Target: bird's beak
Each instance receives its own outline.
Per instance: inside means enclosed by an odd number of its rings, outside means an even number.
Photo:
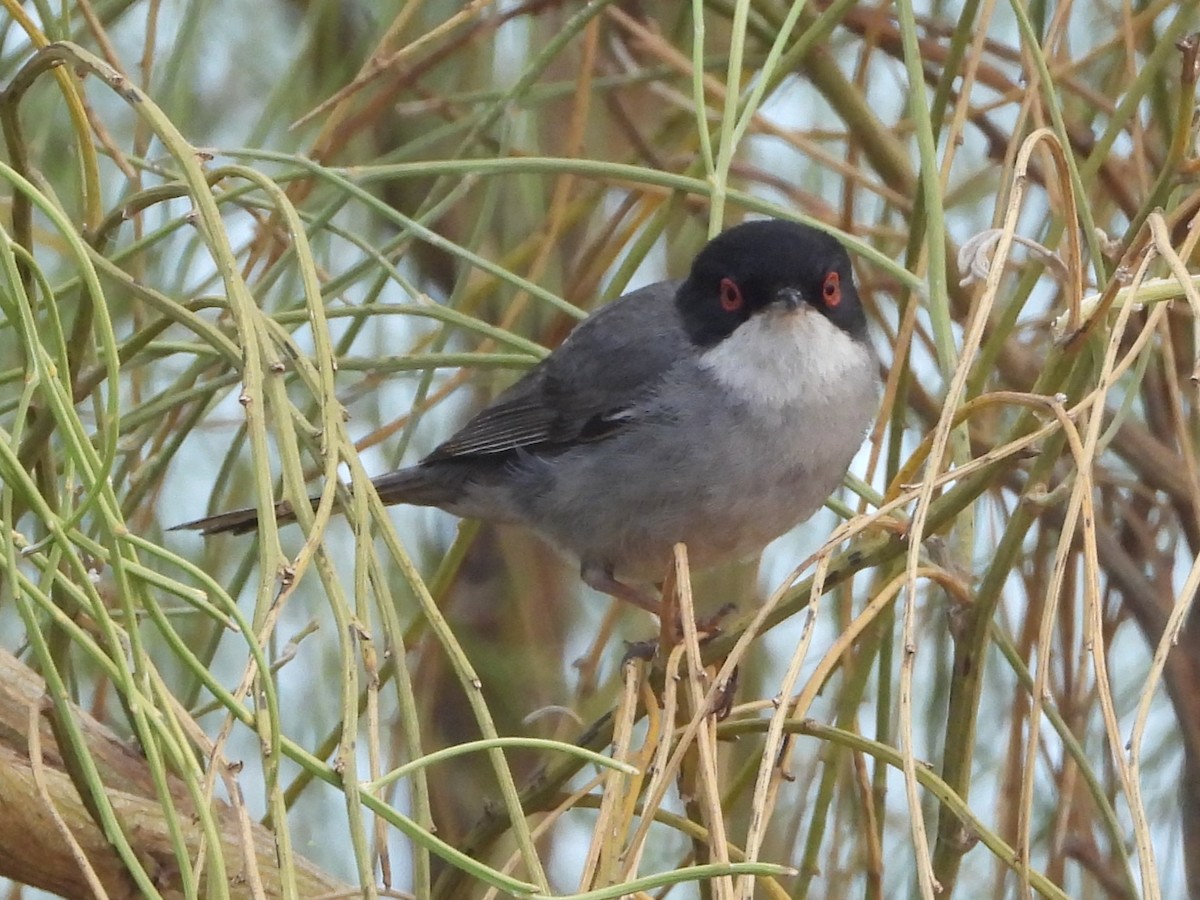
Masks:
[[[775,295],[775,303],[787,312],[794,312],[803,308],[804,304],[803,294],[797,289],[793,287],[785,287],[778,290]]]

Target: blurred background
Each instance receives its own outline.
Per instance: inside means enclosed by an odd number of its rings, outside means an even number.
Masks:
[[[1200,897],[1200,623],[1189,613],[1200,578],[1196,284],[1195,4],[1189,3],[552,2],[2,1],[0,17],[0,521],[0,662],[11,690],[0,706],[0,868],[9,895],[385,896],[581,895],[718,896]],[[878,420],[831,506],[752,560],[692,578],[700,617],[732,603],[719,637],[623,665],[627,644],[657,635],[657,622],[580,586],[576,571],[527,532],[368,503],[365,478],[418,459],[561,340],[585,313],[647,282],[682,275],[706,238],[732,223],[767,214],[832,228],[849,246],[887,385]],[[168,528],[207,513],[326,491],[315,523],[211,540]],[[639,775],[581,757],[573,745],[630,763]],[[727,718],[710,710],[737,663]]]

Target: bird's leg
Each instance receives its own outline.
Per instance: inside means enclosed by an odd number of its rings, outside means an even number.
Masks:
[[[656,616],[661,616],[663,606],[649,592],[624,583],[616,579],[610,567],[586,562],[581,565],[581,579],[591,588],[636,606]],[[728,603],[711,616],[697,623],[697,630],[702,643],[721,633],[720,621],[735,609],[734,604]],[[729,714],[736,691],[738,672],[736,668],[725,689],[717,699],[713,710],[719,722]],[[623,660],[636,659],[650,660],[658,653],[660,638],[656,637],[645,641],[636,642],[629,645]],[[677,640],[683,636],[683,630],[678,609],[671,605],[674,612],[673,630]]]
[[[596,563],[584,561],[581,566],[580,574],[583,582],[596,591],[607,594],[644,610],[657,617],[661,615],[661,603],[649,592],[624,583],[615,578],[611,567]],[[622,662],[634,658],[649,660],[657,654],[658,638],[630,644]]]
[[[581,579],[590,587],[599,592],[604,593],[631,604],[656,616],[660,614],[660,604],[657,598],[648,592],[622,582],[614,577],[611,567],[591,562],[584,562],[581,567]]]
[[[656,596],[650,592],[622,582],[615,578],[610,567],[594,563],[583,563],[581,567],[581,579],[591,588],[638,607],[656,616],[661,616],[662,605]],[[702,638],[708,639],[721,633],[720,622],[736,609],[735,603],[727,603],[705,619],[697,621],[697,629]],[[683,635],[682,623],[677,620],[674,624],[677,637]]]

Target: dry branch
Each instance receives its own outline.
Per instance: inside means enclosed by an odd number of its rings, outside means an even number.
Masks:
[[[0,649],[0,875],[68,897],[95,897],[97,883],[110,898],[140,897],[119,856],[89,812],[66,769],[46,713],[50,703],[43,680],[12,654]],[[128,839],[165,898],[184,895],[160,800],[156,796],[149,769],[140,753],[83,710],[76,708],[77,721]],[[253,896],[244,872],[245,858],[236,813],[228,804],[213,800],[213,814],[221,829],[222,855],[229,867],[229,896],[237,898]],[[261,825],[252,826],[257,871],[267,897],[283,896],[273,834]],[[301,860],[293,873],[300,895],[309,897],[347,890],[346,886],[307,862]],[[181,781],[171,779],[172,802],[181,813],[189,855],[195,860],[203,835],[191,812],[194,808]],[[59,828],[66,827],[91,868],[90,875]],[[198,894],[206,895],[205,875],[202,871]],[[37,734],[31,734],[31,722],[36,722]]]

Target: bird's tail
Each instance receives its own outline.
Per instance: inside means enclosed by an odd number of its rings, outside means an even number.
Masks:
[[[257,508],[249,507],[221,513],[173,526],[167,530],[173,531],[186,530],[198,531],[205,536],[222,533],[242,534],[257,530],[259,517]],[[296,520],[290,503],[282,501],[275,506],[275,516],[278,523],[283,524]]]
[[[453,503],[458,497],[459,487],[433,475],[430,470],[419,465],[378,476],[372,482],[386,505],[405,504],[425,506],[445,506]],[[259,521],[257,508],[250,507],[221,513],[173,526],[169,530],[187,530],[198,531],[204,536],[223,533],[242,534],[257,530]],[[275,518],[280,525],[295,521],[295,514],[290,502],[282,501],[275,505]],[[315,507],[319,498],[311,497],[309,502]]]
[[[464,478],[444,464],[439,464],[436,468],[418,465],[377,476],[371,481],[385,505],[404,504],[450,508],[459,500],[463,489]]]

